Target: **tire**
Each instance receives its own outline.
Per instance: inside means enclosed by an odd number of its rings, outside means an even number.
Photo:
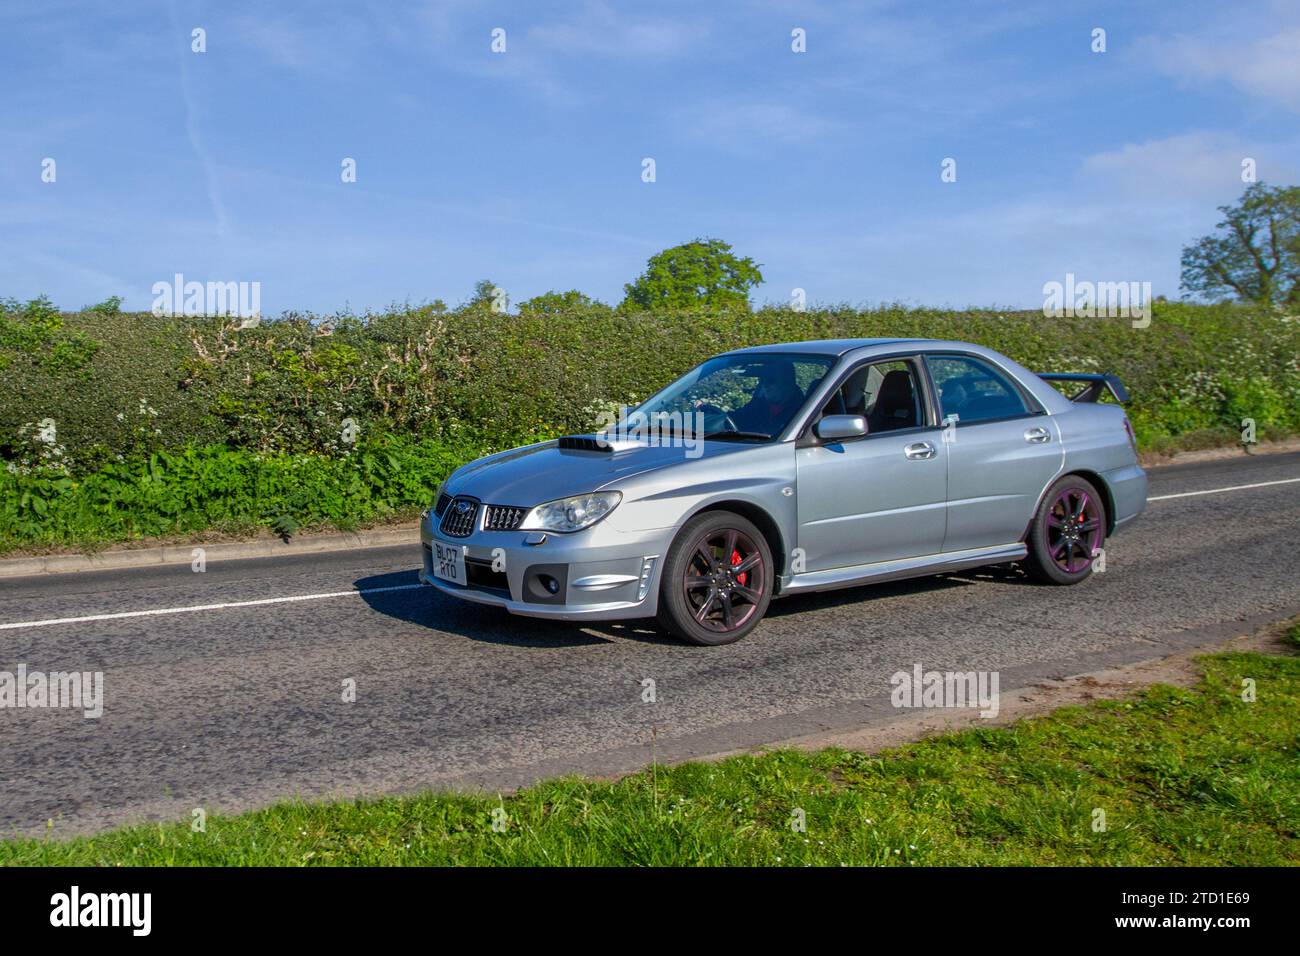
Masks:
[[[769,544],[756,526],[742,516],[728,511],[709,511],[693,517],[682,527],[669,549],[661,577],[658,616],[661,626],[685,641],[704,646],[720,646],[740,640],[756,627],[768,608],[775,583],[775,570]]]
[[[1078,583],[1093,574],[1095,553],[1103,546],[1107,525],[1106,501],[1093,484],[1080,476],[1066,475],[1052,484],[1043,498],[1031,524],[1026,540],[1029,552],[1025,562],[1026,569],[1032,577],[1049,584],[1066,585]]]

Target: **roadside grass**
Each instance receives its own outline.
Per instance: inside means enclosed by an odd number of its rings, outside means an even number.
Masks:
[[[650,770],[610,783],[569,778],[541,784],[504,798],[438,794],[326,804],[288,803],[233,817],[209,815],[205,832],[191,832],[189,822],[124,828],[91,838],[0,842],[2,865],[635,865],[1300,865],[1300,656],[1230,653],[1201,658],[1205,678],[1194,690],[1155,685],[1126,700],[1093,702],[999,728],[974,729],[929,739],[874,755],[830,749],[814,753],[790,750]],[[1254,680],[1256,702],[1242,701],[1244,678]],[[1300,625],[1288,637],[1300,646]],[[794,827],[802,810],[806,833]],[[505,823],[494,831],[494,810]]]

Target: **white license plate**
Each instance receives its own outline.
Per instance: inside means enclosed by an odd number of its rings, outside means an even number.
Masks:
[[[434,541],[433,546],[433,573],[437,578],[457,584],[462,585],[466,584],[465,561],[463,548],[456,546],[447,545]]]

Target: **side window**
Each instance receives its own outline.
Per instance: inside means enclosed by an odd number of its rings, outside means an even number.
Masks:
[[[919,389],[913,364],[909,361],[893,360],[871,364],[855,370],[824,406],[821,415],[838,414],[863,415],[867,420],[869,434],[915,427],[924,423]]]
[[[942,418],[956,414],[960,424],[1029,415],[1031,411],[1017,388],[999,371],[985,363],[975,359],[955,356],[928,356],[927,362],[938,396]]]

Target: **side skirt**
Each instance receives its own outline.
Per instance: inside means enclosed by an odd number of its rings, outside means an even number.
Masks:
[[[1027,556],[1027,547],[1022,541],[1012,544],[967,550],[832,569],[789,576],[783,579],[777,597],[795,593],[822,591],[967,569],[987,565],[1017,561]]]

